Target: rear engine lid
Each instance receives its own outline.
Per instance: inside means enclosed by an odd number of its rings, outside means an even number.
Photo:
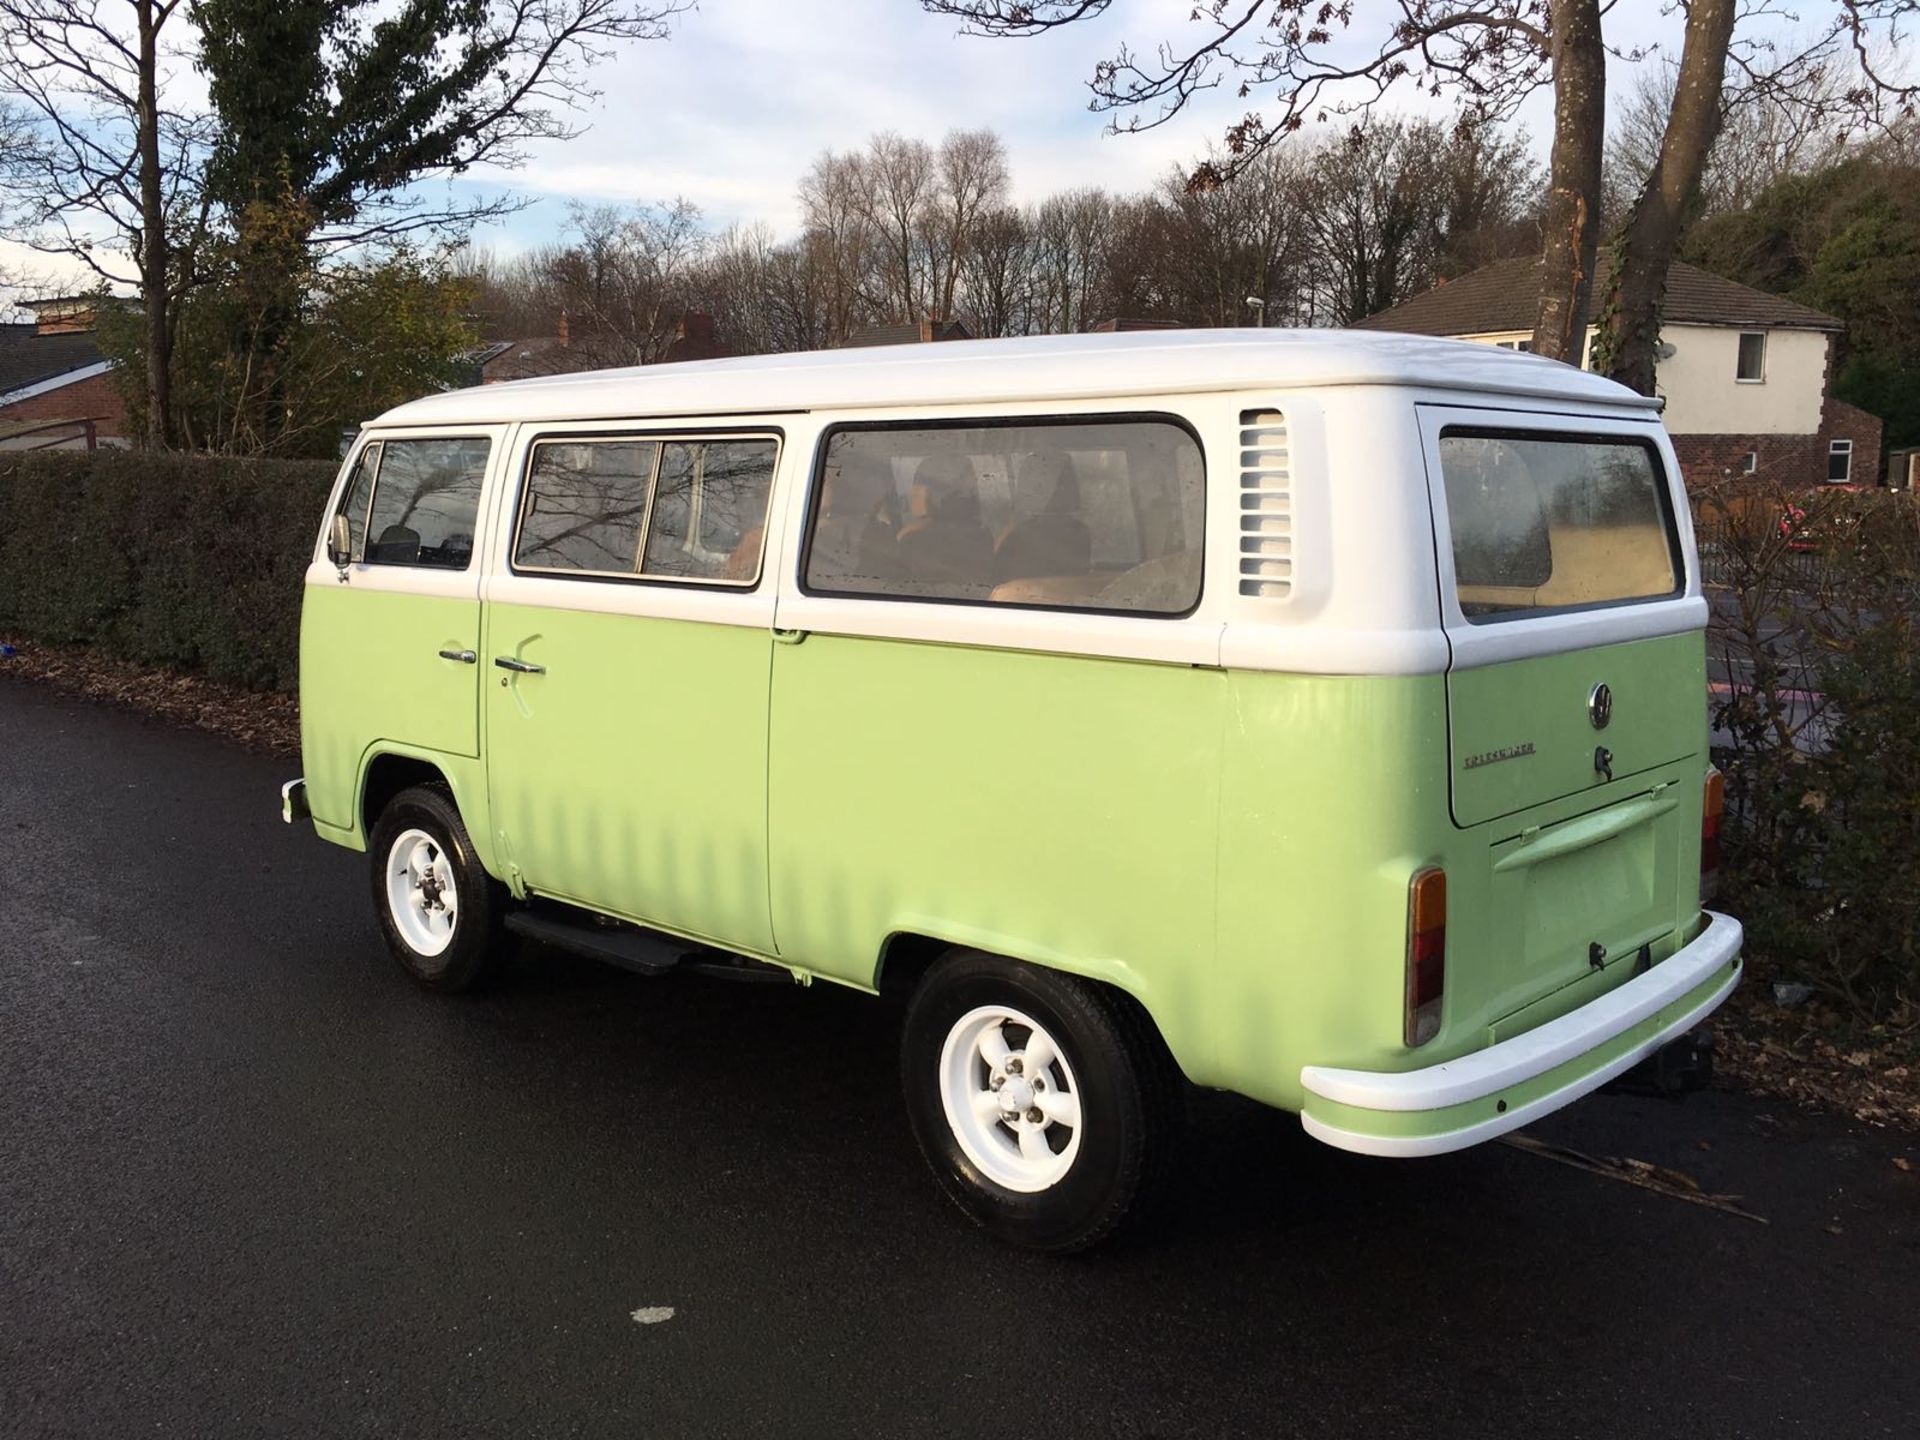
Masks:
[[[1634,776],[1702,750],[1705,736],[1705,663],[1703,635],[1691,632],[1452,671],[1447,679],[1451,757],[1450,797],[1454,822],[1464,829]]]

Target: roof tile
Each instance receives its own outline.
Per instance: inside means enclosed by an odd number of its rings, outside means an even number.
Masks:
[[[1531,257],[1493,262],[1357,322],[1354,328],[1443,336],[1533,329],[1539,297],[1539,261]],[[1781,297],[1749,287],[1677,261],[1669,269],[1663,316],[1666,322],[1729,327],[1758,327],[1838,330],[1844,327],[1838,319]],[[1607,266],[1603,256],[1595,289],[1605,285]]]
[[[34,323],[0,325],[0,396],[55,377],[99,363],[104,359],[94,336],[89,333],[67,333],[38,335]]]

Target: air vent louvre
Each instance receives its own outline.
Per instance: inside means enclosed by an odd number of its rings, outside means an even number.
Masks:
[[[1293,570],[1292,508],[1290,452],[1285,419],[1281,412],[1251,410],[1240,413],[1241,464],[1239,590],[1242,595],[1274,599],[1286,598],[1291,593]]]

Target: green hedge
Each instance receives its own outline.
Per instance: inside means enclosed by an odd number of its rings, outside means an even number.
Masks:
[[[0,630],[49,643],[84,645],[106,654],[261,689],[295,689],[301,581],[335,469],[330,462],[243,459],[105,450],[92,453],[0,454]]]

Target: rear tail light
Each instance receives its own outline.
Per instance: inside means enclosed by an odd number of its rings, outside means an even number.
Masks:
[[[1432,1039],[1440,1030],[1445,978],[1446,905],[1446,878],[1443,870],[1436,867],[1419,871],[1410,882],[1404,1026],[1404,1043],[1410,1048],[1419,1046]]]
[[[1724,804],[1724,777],[1717,768],[1709,768],[1706,777],[1703,800],[1700,872],[1700,893],[1703,901],[1711,898],[1717,889]]]

